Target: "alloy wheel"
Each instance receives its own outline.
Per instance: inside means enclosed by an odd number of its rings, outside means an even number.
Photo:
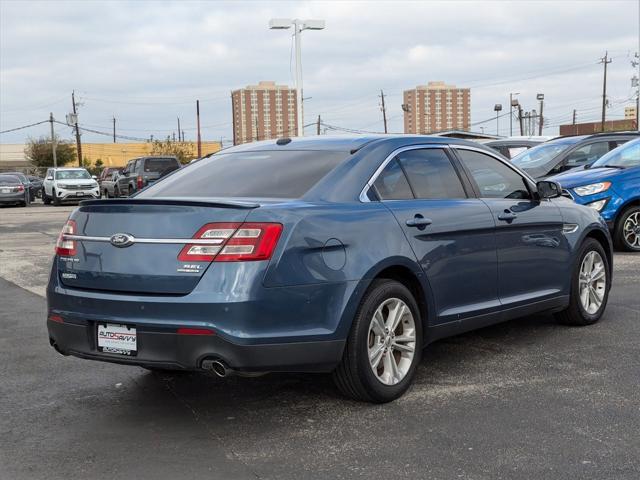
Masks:
[[[580,301],[583,308],[587,313],[593,315],[599,310],[605,298],[607,277],[605,264],[600,254],[596,250],[591,250],[584,257],[580,268],[579,283],[579,291]]]
[[[622,233],[625,241],[630,247],[635,249],[640,247],[640,212],[635,212],[628,216],[624,223]]]
[[[397,298],[391,298],[386,300],[377,308],[369,325],[368,338],[368,355],[371,368],[378,381],[386,385],[395,385],[402,381],[411,367],[415,355],[416,339],[415,321],[410,309],[405,302]]]

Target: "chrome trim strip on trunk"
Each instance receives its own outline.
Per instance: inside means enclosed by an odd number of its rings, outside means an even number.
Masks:
[[[158,238],[139,238],[133,237],[132,244],[140,243],[141,244],[180,244],[182,245],[187,244],[210,245],[221,245],[225,239],[196,239],[192,238],[184,239]],[[82,241],[111,243],[111,237],[91,236],[64,234],[62,234],[63,240],[71,240],[83,242]]]

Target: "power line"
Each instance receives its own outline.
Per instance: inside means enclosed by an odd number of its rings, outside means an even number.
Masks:
[[[3,134],[28,128],[39,125],[44,123],[48,123],[49,121],[50,120],[45,120],[43,121],[42,121],[14,128],[2,131],[0,131],[0,134]]]

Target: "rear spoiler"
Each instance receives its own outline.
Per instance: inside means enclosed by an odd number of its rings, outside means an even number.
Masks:
[[[230,200],[215,198],[198,198],[194,197],[172,198],[134,198],[118,198],[114,199],[86,200],[79,203],[79,207],[89,207],[107,205],[115,206],[120,205],[178,205],[191,206],[214,207],[225,208],[254,209],[260,207],[260,204],[253,202]]]

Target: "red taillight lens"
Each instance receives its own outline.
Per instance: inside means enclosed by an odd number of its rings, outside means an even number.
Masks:
[[[139,190],[143,188],[143,180],[142,176],[138,176],[137,179],[137,189]]]
[[[53,314],[51,314],[48,316],[48,320],[58,323],[64,323],[64,319],[61,316]]]
[[[66,256],[75,256],[77,252],[76,249],[76,242],[73,240],[68,240],[64,238],[64,234],[68,234],[72,235],[76,233],[76,222],[72,220],[67,220],[61,231],[56,243],[55,251],[57,255]]]
[[[208,244],[195,243],[186,245],[177,257],[181,261],[254,261],[270,259],[282,231],[282,225],[278,223],[212,223],[204,226],[194,235],[194,239],[208,239]]]
[[[16,187],[16,191],[19,192],[23,192],[25,190],[23,185],[19,185]]]

